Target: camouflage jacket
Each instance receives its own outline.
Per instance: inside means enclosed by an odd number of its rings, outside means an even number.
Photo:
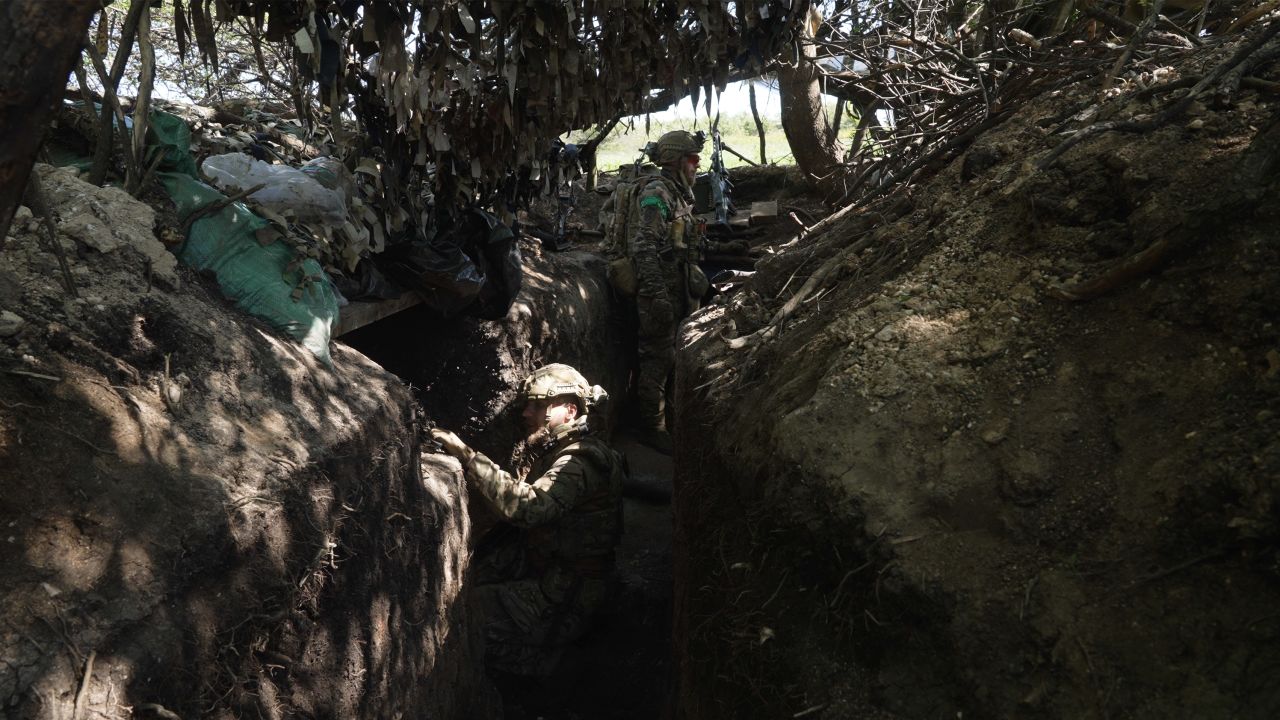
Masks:
[[[683,261],[696,261],[699,245],[693,220],[693,193],[690,187],[678,181],[669,169],[663,169],[660,175],[655,175],[636,192],[628,225],[630,236],[627,246],[628,253],[634,262],[639,296],[655,297],[665,294],[675,283],[674,279],[682,271]]]
[[[543,563],[586,567],[589,574],[606,570],[621,535],[622,460],[604,441],[591,434],[586,415],[556,429],[535,461],[525,483],[510,474],[479,452],[465,464],[466,477],[501,516],[516,526],[528,529],[528,551]]]

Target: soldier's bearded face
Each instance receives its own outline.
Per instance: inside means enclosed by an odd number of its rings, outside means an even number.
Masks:
[[[700,155],[696,154],[685,155],[681,168],[688,183],[692,185],[696,178],[697,171],[700,163]]]

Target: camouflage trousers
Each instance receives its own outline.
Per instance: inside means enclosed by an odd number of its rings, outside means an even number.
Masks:
[[[637,343],[638,371],[636,389],[638,416],[641,427],[647,429],[665,429],[666,387],[674,367],[678,328],[684,317],[698,309],[697,300],[689,298],[683,277],[684,271],[682,262],[668,269],[668,288],[667,299],[675,310],[674,317],[669,319],[649,310],[654,301],[650,298],[637,297],[638,331]]]
[[[546,676],[551,674],[559,660],[565,645],[581,636],[588,628],[592,618],[605,601],[606,583],[603,579],[585,577],[554,566],[539,574],[531,573],[521,542],[512,542],[485,557],[476,569],[477,586],[474,592],[485,629],[485,662],[488,669],[524,676]]]

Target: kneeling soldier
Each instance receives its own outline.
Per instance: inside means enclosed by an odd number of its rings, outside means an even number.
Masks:
[[[621,533],[623,460],[592,431],[588,411],[607,396],[602,388],[591,385],[570,365],[552,364],[536,370],[523,382],[524,419],[536,458],[524,482],[511,475],[484,455],[473,450],[451,432],[435,429],[431,434],[447,452],[462,461],[466,479],[501,517],[522,531],[479,560],[474,571],[487,635],[486,663],[489,668],[522,675],[549,675],[565,644],[581,636],[604,601]]]

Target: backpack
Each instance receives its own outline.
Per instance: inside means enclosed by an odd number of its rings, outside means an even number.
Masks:
[[[651,180],[660,177],[660,169],[653,164],[636,162],[619,168],[617,181],[611,196],[602,209],[600,219],[604,236],[602,248],[606,257],[613,258],[622,257],[628,254],[631,209],[637,193],[645,187]]]
[[[637,284],[634,266],[629,255],[630,222],[636,194],[656,178],[660,177],[660,170],[656,165],[638,162],[619,168],[619,176],[611,196],[602,208],[600,215],[601,229],[604,234],[602,252],[610,261],[607,273],[609,282],[622,296],[631,297],[636,294]]]

